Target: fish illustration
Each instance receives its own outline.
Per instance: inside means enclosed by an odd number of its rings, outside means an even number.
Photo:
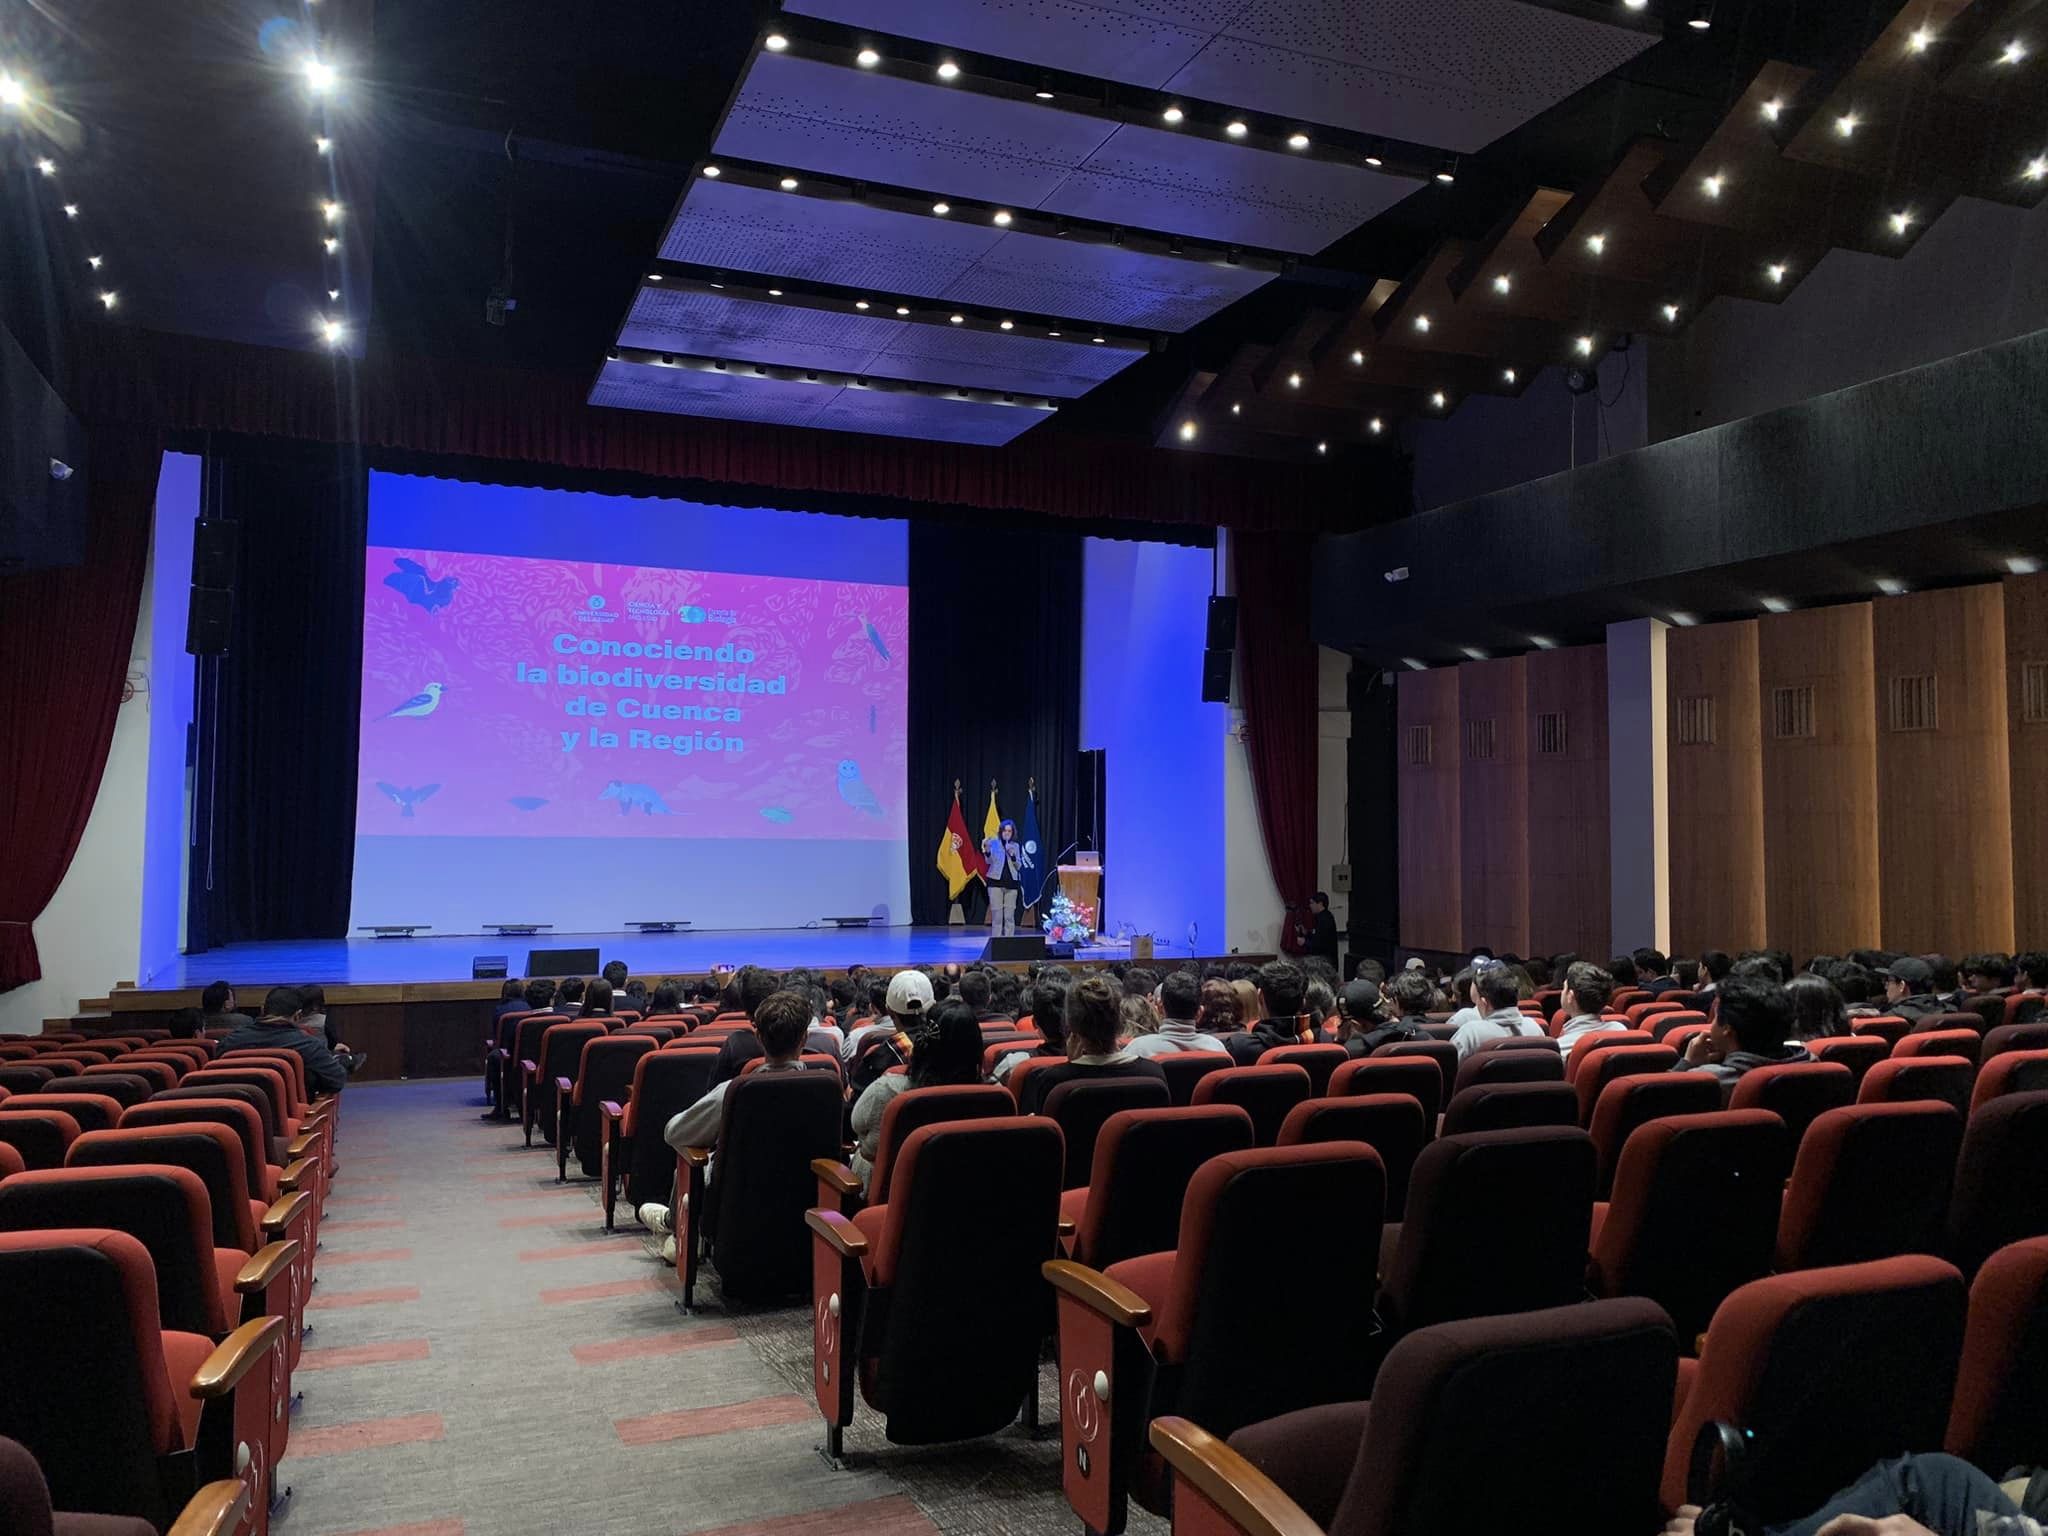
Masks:
[[[668,815],[673,813],[663,800],[659,792],[652,787],[641,783],[630,783],[614,780],[601,793],[600,798],[618,800],[621,815],[629,815],[636,806],[648,815]]]
[[[449,605],[461,580],[451,575],[435,581],[421,564],[409,558],[398,557],[393,560],[395,569],[383,578],[383,583],[401,594],[409,602],[430,612]]]
[[[409,819],[415,817],[415,807],[436,793],[440,786],[437,782],[410,788],[401,788],[382,781],[376,781],[376,787],[400,807],[400,818]]]
[[[423,690],[378,718],[385,719],[396,717],[418,718],[431,714],[437,709],[441,699],[444,685],[439,682],[428,682]]]
[[[837,773],[837,785],[840,796],[854,810],[876,819],[882,819],[885,813],[872,790],[863,780],[859,766],[855,761],[849,759],[839,762]]]
[[[871,734],[877,733],[878,727],[878,707],[871,704],[869,712],[869,719],[868,726]]]
[[[861,624],[870,643],[881,658],[886,661],[892,659],[891,654],[877,629],[864,612],[859,615]]]
[[[523,812],[532,812],[549,803],[546,798],[533,796],[517,796],[508,798],[508,803],[515,808]]]
[[[773,823],[786,825],[794,821],[794,814],[781,806],[762,807],[759,814],[764,818]]]

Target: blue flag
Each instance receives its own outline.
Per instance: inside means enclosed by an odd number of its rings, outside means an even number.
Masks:
[[[1019,875],[1022,905],[1029,907],[1038,903],[1046,881],[1045,857],[1041,845],[1034,791],[1029,797],[1021,830],[1020,845],[1022,857]]]

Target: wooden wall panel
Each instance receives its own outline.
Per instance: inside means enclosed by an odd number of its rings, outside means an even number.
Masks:
[[[2048,681],[2048,573],[2005,578],[2003,589],[2010,799],[2015,941],[2019,949],[2038,949],[2048,944],[2048,711],[2029,720],[2026,704],[2028,667],[2037,667],[2037,694]],[[1995,837],[1972,838],[1970,848],[1987,857],[1993,855]]]
[[[2002,851],[2011,816],[2004,604],[2000,586],[1989,584],[1888,598],[1873,604],[1874,686],[1881,942],[1888,949],[1959,956],[1988,949],[2011,953],[2014,929],[2013,871]]]
[[[1856,603],[1763,617],[1758,623],[1763,775],[1766,927],[1771,944],[1791,951],[1797,959],[1868,945],[1880,934],[1873,621],[1870,603]],[[1780,690],[1787,690],[1784,707],[1811,712],[1800,724],[1807,734],[1782,734],[1776,716]]]
[[[1406,946],[1454,951],[1463,948],[1460,867],[1460,811],[1459,668],[1401,672],[1398,678],[1396,764],[1399,821],[1400,941]],[[1426,731],[1427,752],[1416,752],[1417,731]]]
[[[1596,645],[1530,653],[1526,658],[1526,713],[1529,952],[1547,955],[1568,952],[1604,959],[1610,947],[1609,778],[1606,647]],[[1538,721],[1545,715],[1561,716],[1562,752],[1545,752]]]
[[[1459,667],[1460,791],[1463,947],[1482,945],[1524,956],[1529,953],[1529,854],[1526,719],[1526,657],[1468,663]]]
[[[1666,637],[1670,935],[1674,953],[1694,955],[1710,947],[1734,952],[1765,942],[1764,831],[1758,627],[1754,619],[1706,626],[1673,628]],[[1699,742],[1682,742],[1681,700],[1707,700],[1713,728]]]

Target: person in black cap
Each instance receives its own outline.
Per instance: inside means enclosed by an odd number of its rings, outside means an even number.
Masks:
[[[1914,956],[1903,956],[1894,960],[1880,973],[1884,979],[1887,1014],[1914,1022],[1945,1011],[1945,1006],[1933,993],[1933,971],[1926,962]]]

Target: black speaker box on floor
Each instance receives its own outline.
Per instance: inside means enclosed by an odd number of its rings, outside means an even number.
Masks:
[[[594,975],[600,970],[599,949],[590,948],[530,949],[524,974],[528,977],[560,977]]]
[[[1019,934],[1004,936],[991,936],[979,958],[984,961],[1007,962],[1043,960],[1047,954],[1046,942],[1042,934]]]

